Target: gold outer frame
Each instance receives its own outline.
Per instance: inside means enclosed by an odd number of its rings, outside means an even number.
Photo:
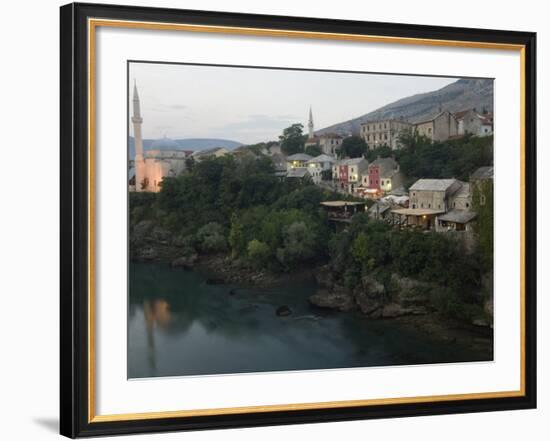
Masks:
[[[88,25],[88,165],[88,304],[88,423],[94,423],[221,415],[338,408],[399,404],[405,404],[519,397],[525,396],[526,379],[525,360],[526,329],[525,244],[525,209],[526,177],[525,173],[526,143],[526,45],[517,44],[448,40],[317,32],[241,27],[149,22],[143,21],[115,20],[88,18]],[[226,408],[200,409],[102,415],[96,415],[95,328],[95,181],[96,176],[95,161],[95,104],[96,94],[95,73],[96,59],[95,40],[97,27],[108,27],[153,30],[175,31],[272,37],[318,39],[361,42],[487,49],[518,51],[520,56],[520,255],[520,390],[477,393],[354,400],[250,406]]]

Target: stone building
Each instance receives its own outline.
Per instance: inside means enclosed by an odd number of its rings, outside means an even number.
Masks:
[[[332,167],[333,171],[333,181],[337,184],[340,189],[353,193],[357,187],[361,184],[362,177],[368,168],[368,162],[365,158],[361,157],[359,158],[344,159],[334,163]]]
[[[389,146],[393,150],[397,149],[401,147],[399,140],[400,135],[405,131],[412,129],[412,124],[404,120],[388,119],[387,120],[371,121],[361,124],[360,135],[367,144],[370,150],[385,145]]]
[[[367,185],[368,189],[383,193],[389,192],[401,186],[403,182],[403,177],[398,164],[393,158],[378,158],[369,165],[368,170],[368,178]],[[376,192],[372,191],[371,194]]]
[[[482,115],[481,122],[481,132],[478,136],[488,136],[493,134],[493,114],[485,114],[487,115]]]
[[[455,113],[454,116],[458,123],[458,135],[463,135],[470,134],[476,136],[486,136],[491,135],[493,131],[492,126],[492,114],[487,114],[483,115],[478,113],[475,108]]]
[[[461,232],[472,232],[472,222],[477,218],[477,213],[469,210],[454,209],[437,217],[436,231],[441,232],[452,232],[456,231]]]
[[[467,248],[471,249],[473,238],[472,222],[477,218],[477,213],[471,210],[472,204],[471,184],[454,179],[419,179],[409,189],[409,207],[392,209],[392,224],[441,232],[451,232],[458,234],[468,233],[462,237]]]
[[[450,138],[458,135],[458,122],[454,116],[449,111],[443,111],[431,119],[415,123],[415,131],[418,135],[427,137],[429,139],[433,142],[444,141]]]
[[[322,180],[324,171],[331,170],[333,165],[336,161],[334,157],[324,154],[318,156],[311,159],[307,162],[307,169],[312,178],[313,182],[317,184]]]
[[[442,212],[447,212],[450,208],[449,203],[451,198],[462,186],[461,180],[453,179],[418,179],[409,189],[409,207],[413,209],[420,208],[424,208],[438,210]]]
[[[307,168],[307,164],[313,157],[304,153],[297,153],[287,157],[286,160],[287,166],[287,170],[290,170],[298,168]]]
[[[149,150],[144,153],[141,126],[143,122],[140,107],[140,101],[136,84],[134,82],[133,99],[133,114],[131,120],[133,125],[135,148],[134,169],[131,173],[132,179],[130,186],[131,191],[141,192],[145,191],[150,192],[160,192],[162,180],[166,177],[174,177],[182,173],[186,168],[186,160],[191,152],[181,150],[179,146],[175,141],[165,137],[154,142]]]
[[[338,155],[343,143],[343,137],[337,134],[333,133],[327,133],[329,134],[324,134],[317,137],[318,142],[318,146],[320,147],[323,154],[328,155],[334,156]]]
[[[470,210],[472,207],[472,195],[470,189],[470,184],[466,182],[458,181],[461,183],[461,187],[455,193],[450,196],[449,201],[449,206],[451,209],[464,210]]]
[[[478,216],[472,209],[472,196],[470,183],[458,181],[461,185],[459,189],[449,196],[448,206],[449,211],[437,217],[436,231],[472,231],[472,222]]]
[[[164,177],[175,177],[183,173],[186,169],[186,160],[188,157],[188,153],[183,151],[151,149],[144,152],[145,176],[141,181],[135,181],[141,183],[141,189],[136,189],[136,191],[145,191],[158,192],[161,188],[161,183]]]

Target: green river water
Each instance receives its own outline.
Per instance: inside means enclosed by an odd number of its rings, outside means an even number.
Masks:
[[[392,320],[368,320],[359,313],[341,313],[321,310],[310,305],[306,299],[316,291],[315,281],[307,279],[287,281],[280,286],[265,289],[224,285],[207,285],[205,275],[197,272],[171,268],[167,265],[131,263],[129,276],[128,371],[129,378],[319,369],[491,360],[492,355],[469,346],[446,342]],[[280,305],[288,305],[292,311],[291,316],[279,317],[275,312]]]

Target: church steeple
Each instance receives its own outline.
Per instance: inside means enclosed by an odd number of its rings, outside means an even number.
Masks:
[[[136,82],[134,78],[133,99],[133,115],[131,119],[133,124],[135,155],[135,169],[136,191],[142,191],[142,184],[144,177],[145,170],[144,169],[143,146],[141,127],[143,120],[141,115],[139,94],[138,93]]]
[[[308,128],[309,138],[312,139],[314,138],[314,125],[311,105],[309,111],[309,115]]]

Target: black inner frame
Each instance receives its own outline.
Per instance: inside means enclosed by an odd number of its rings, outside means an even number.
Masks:
[[[61,6],[60,13],[60,254],[60,433],[71,438],[75,437],[217,428],[241,427],[427,415],[535,408],[536,404],[536,33],[526,32],[413,25],[229,13],[77,3]],[[525,396],[336,408],[151,419],[88,423],[88,166],[88,111],[87,18],[96,18],[274,29],[432,39],[524,45],[525,49],[525,256]]]

